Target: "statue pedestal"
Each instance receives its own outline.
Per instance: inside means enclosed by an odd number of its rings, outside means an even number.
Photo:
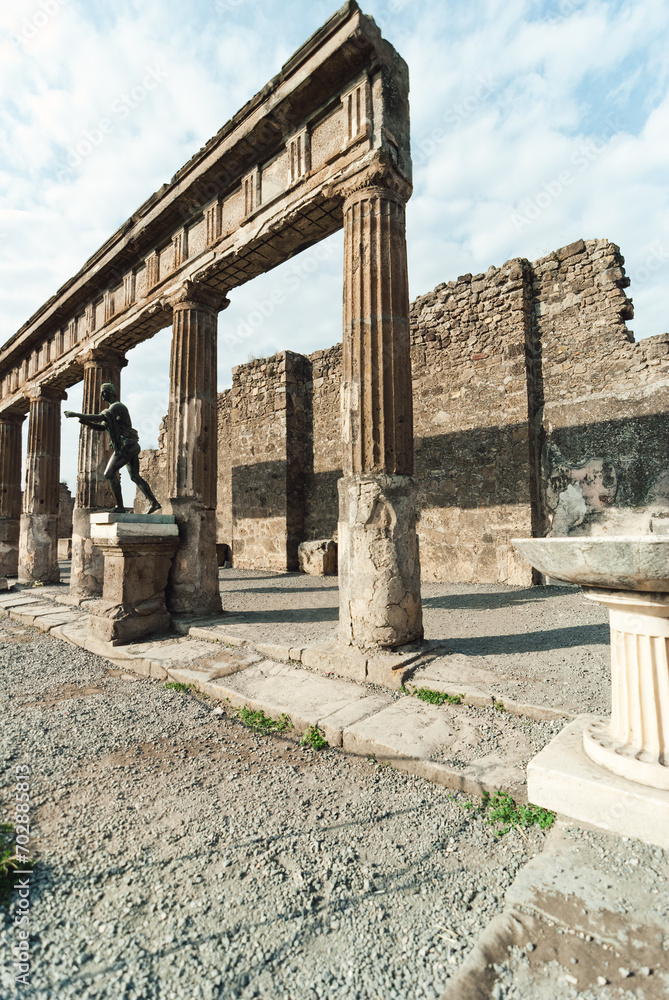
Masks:
[[[104,559],[104,574],[102,600],[98,603],[91,619],[91,628],[94,635],[115,645],[141,640],[150,634],[170,628],[171,620],[165,604],[165,589],[172,560],[179,541],[178,528],[172,515],[150,515],[95,513],[90,516],[91,539],[101,551]]]

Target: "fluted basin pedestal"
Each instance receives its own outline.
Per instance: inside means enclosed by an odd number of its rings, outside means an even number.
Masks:
[[[514,540],[514,545],[543,574],[583,586],[584,596],[607,606],[610,615],[612,707],[610,719],[583,715],[563,729],[528,765],[528,798],[533,802],[582,822],[669,848],[669,536],[638,536],[555,538]]]
[[[590,759],[614,773],[652,787],[669,790],[669,594],[600,589],[583,587],[586,597],[604,604],[609,610],[611,645],[612,710],[610,719],[597,719],[586,723],[583,734],[584,748]]]

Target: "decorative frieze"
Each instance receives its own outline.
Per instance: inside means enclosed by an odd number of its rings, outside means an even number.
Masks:
[[[295,184],[309,172],[310,168],[310,137],[308,129],[304,128],[287,142],[287,147],[289,158],[289,184]]]
[[[207,246],[213,243],[221,236],[222,228],[222,206],[219,200],[205,210],[205,229],[206,233],[205,237]]]
[[[187,258],[187,231],[184,228],[172,237],[173,255],[173,270],[178,269]]]
[[[159,280],[159,256],[155,251],[145,258],[146,272],[146,288],[147,292],[155,286]]]
[[[127,308],[135,302],[136,298],[136,280],[134,272],[131,272],[123,277],[123,285],[124,307]]]
[[[342,96],[342,103],[344,112],[347,134],[347,144],[369,133],[371,126],[371,96],[369,80],[366,78]]]
[[[113,294],[109,291],[105,291],[103,299],[104,303],[104,322],[107,323],[114,315],[115,310]]]
[[[243,178],[242,185],[244,200],[244,216],[247,217],[255,212],[260,206],[262,202],[262,185],[261,172],[259,168],[255,167],[252,171]]]

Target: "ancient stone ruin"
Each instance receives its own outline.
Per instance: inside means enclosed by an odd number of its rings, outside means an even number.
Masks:
[[[424,580],[528,585],[533,582],[531,566],[511,546],[513,536],[601,533],[654,501],[669,506],[669,466],[663,443],[668,436],[669,333],[635,342],[626,322],[632,315],[623,258],[617,245],[605,240],[579,240],[535,262],[516,259],[483,274],[462,276],[417,299],[409,309],[414,409],[414,475],[417,487],[421,572]],[[343,370],[342,345],[305,356],[288,351],[234,368],[232,388],[218,395],[217,540],[231,546],[235,568],[297,570],[299,543],[333,538],[338,528],[337,482],[342,475],[340,393]],[[165,424],[158,452],[144,452],[143,462],[149,479],[165,475]]]
[[[411,193],[407,66],[353,1],[348,3],[299,49],[275,77],[165,185],[5,344],[0,354],[0,464],[3,488],[0,500],[1,573],[18,574],[21,583],[58,581],[57,521],[61,404],[69,387],[84,379],[84,413],[98,412],[102,383],[119,385],[127,351],[171,323],[173,329],[163,506],[179,524],[179,545],[171,567],[166,602],[171,613],[220,610],[216,549],[217,463],[217,317],[235,288],[341,228],[345,229],[342,441],[339,529],[342,637],[348,644],[394,646],[423,636],[416,532],[408,294],[404,206]],[[104,562],[90,530],[96,514],[111,503],[103,472],[107,456],[102,434],[82,426],[72,546],[72,590],[80,596],[101,594]],[[26,490],[20,507],[22,422],[29,413]]]

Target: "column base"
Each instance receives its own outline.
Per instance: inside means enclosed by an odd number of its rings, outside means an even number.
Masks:
[[[413,478],[406,476],[362,475],[343,478],[338,482],[339,498],[338,550],[340,599],[339,639],[344,643],[364,649],[394,648],[423,638],[418,539],[416,531],[416,488]]]
[[[583,732],[583,746],[586,753],[591,760],[615,774],[641,784],[669,791],[669,767],[648,755],[649,760],[644,758],[648,752],[638,747],[622,744],[610,734],[610,719],[598,718],[586,722]]]
[[[82,597],[96,597],[103,593],[104,561],[102,552],[99,547],[92,542],[90,519],[92,514],[97,513],[96,509],[86,508],[74,508],[73,513],[72,540],[72,556],[70,586],[72,594]]]
[[[19,519],[0,518],[0,576],[16,576],[18,572],[19,536],[20,528]]]
[[[221,612],[221,603],[218,579],[218,564],[216,550],[216,512],[191,499],[170,499],[169,504],[179,528],[179,545],[172,563],[166,595],[167,607],[172,614],[215,614]]]
[[[611,833],[635,838],[669,850],[669,791],[648,786],[618,775],[594,763],[584,749],[584,728],[596,720],[591,716],[583,715],[571,722],[529,762],[527,770],[527,799],[536,805],[553,810],[579,823],[599,828]]]
[[[58,515],[42,514],[22,514],[20,521],[19,556],[18,575],[19,583],[59,583],[60,575],[57,556],[58,540]]]

